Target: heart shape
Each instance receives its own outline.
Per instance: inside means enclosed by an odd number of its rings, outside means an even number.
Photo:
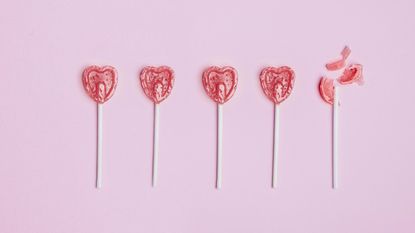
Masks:
[[[294,83],[295,77],[295,73],[290,67],[286,66],[280,67],[267,67],[262,70],[260,76],[260,82],[263,90],[266,96],[272,101],[276,104],[279,104],[289,97],[292,91]]]
[[[212,66],[203,71],[202,82],[205,90],[210,98],[219,104],[223,104],[229,100],[233,95],[236,90],[237,85],[238,81],[237,72],[233,67],[228,66],[222,67]]]
[[[110,66],[105,66],[101,67],[97,66],[88,66],[83,73],[82,79],[84,88],[92,99],[98,103],[102,104],[111,98],[116,88],[118,80],[117,76],[117,72],[115,68]]]
[[[143,68],[139,76],[141,85],[146,95],[156,104],[158,104],[168,97],[171,92],[174,82],[174,73],[172,69],[168,66],[164,66],[156,67],[148,66]]]

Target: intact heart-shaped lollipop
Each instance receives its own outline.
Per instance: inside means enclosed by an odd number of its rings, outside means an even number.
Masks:
[[[267,67],[262,70],[260,74],[260,81],[263,91],[268,98],[269,99],[274,102],[274,127],[273,134],[274,132],[273,151],[272,181],[272,187],[275,188],[277,183],[277,166],[279,146],[279,114],[279,104],[289,97],[292,91],[295,79],[295,73],[290,67],[286,66],[282,66],[280,67]]]
[[[102,142],[103,144],[102,135],[102,128],[103,124],[102,120],[103,110],[103,104],[112,97],[116,88],[117,84],[117,72],[115,68],[110,66],[105,66],[101,67],[97,66],[88,66],[84,71],[82,75],[82,80],[84,88],[87,92],[90,97],[97,103],[97,170],[97,174],[96,187],[101,189],[102,183]]]
[[[89,96],[96,102],[101,104],[105,102],[111,98],[116,88],[118,79],[117,76],[117,72],[115,68],[110,66],[105,66],[101,67],[97,66],[88,66],[84,71],[82,77],[83,85]]]
[[[263,69],[260,75],[260,80],[263,91],[268,98],[276,104],[279,104],[288,98],[292,91],[295,79],[295,73],[290,67],[286,66],[280,67],[268,67]]]
[[[143,89],[146,95],[156,104],[158,104],[168,97],[173,87],[174,81],[174,72],[170,67],[166,66],[155,67],[151,66],[148,66],[143,68],[140,74],[140,82]]]
[[[212,66],[204,70],[202,80],[204,88],[210,98],[219,104],[223,104],[229,100],[233,95],[236,89],[238,81],[237,72],[233,67],[228,66],[222,67]]]

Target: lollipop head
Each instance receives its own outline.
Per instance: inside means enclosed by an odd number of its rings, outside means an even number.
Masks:
[[[148,66],[143,68],[139,76],[140,82],[146,96],[152,100],[156,104],[158,104],[164,100],[170,95],[174,82],[174,73],[172,69],[168,66],[164,66],[156,67]]]
[[[229,100],[233,95],[236,89],[238,81],[237,72],[233,67],[228,66],[222,67],[212,66],[208,68],[203,72],[202,81],[203,85],[206,92],[210,98],[219,104],[223,104]]]
[[[84,71],[82,76],[82,80],[84,88],[90,97],[96,102],[101,104],[105,102],[111,98],[116,88],[118,79],[117,78],[117,72],[115,68],[110,66],[105,66],[101,67],[97,66],[88,66]]]

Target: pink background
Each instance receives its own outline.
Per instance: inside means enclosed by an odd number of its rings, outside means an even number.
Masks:
[[[120,232],[200,233],[305,232],[309,233],[392,232],[415,233],[415,192],[414,107],[415,2],[410,0],[380,1],[269,1],[263,0],[249,1],[149,1],[119,0],[107,1],[41,0],[37,1],[6,0],[0,2],[0,81],[0,232],[9,233],[37,232],[47,233]],[[320,75],[326,74],[323,64],[337,56],[346,43],[352,48],[351,60],[365,64],[365,87],[353,86],[342,89],[340,124],[340,189],[331,190],[330,107],[321,100],[316,88]],[[240,81],[235,96],[224,106],[224,135],[223,190],[214,190],[215,174],[216,107],[205,94],[201,84],[201,72],[207,65],[233,65],[239,72]],[[273,107],[261,91],[258,79],[260,69],[268,65],[289,65],[295,69],[297,78],[292,95],[281,107],[281,151],[278,190],[271,190],[272,129]],[[95,190],[96,136],[96,105],[84,92],[81,82],[81,71],[89,64],[112,65],[119,70],[119,86],[114,96],[104,107],[104,173],[102,190]],[[176,71],[176,82],[171,96],[161,105],[159,186],[151,189],[152,120],[153,106],[139,87],[137,75],[143,65],[163,65],[170,65]]]

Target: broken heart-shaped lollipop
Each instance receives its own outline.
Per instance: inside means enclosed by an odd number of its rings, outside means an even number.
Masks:
[[[268,67],[263,69],[260,75],[260,81],[263,91],[268,98],[276,104],[279,104],[289,97],[293,88],[294,83],[295,79],[295,73],[290,67],[286,66],[280,67]]]
[[[237,72],[233,67],[228,66],[222,67],[212,66],[208,68],[203,72],[202,82],[205,90],[209,97],[213,100],[219,104],[223,104],[229,100],[233,95],[236,90],[237,85],[238,81]]]
[[[343,69],[343,73],[336,79],[327,78],[323,77],[320,79],[319,88],[320,95],[324,101],[332,106],[332,185],[333,189],[336,189],[338,185],[337,179],[338,173],[337,169],[338,157],[338,122],[339,96],[339,92],[341,88],[341,85],[345,85],[354,83],[363,84],[363,65],[355,63],[350,64],[346,67],[346,62],[351,52],[350,48],[346,45],[341,52],[341,58],[332,62],[326,63],[326,69],[329,71],[333,71]]]
[[[154,103],[159,104],[169,96],[173,87],[174,81],[174,72],[170,67],[166,66],[155,67],[151,66],[148,66],[143,68],[140,74],[140,82],[143,89],[145,93]]]
[[[82,77],[83,84],[84,88],[88,94],[92,99],[98,103],[103,103],[109,100],[112,96],[117,86],[118,79],[117,78],[117,72],[115,68],[111,66],[105,66],[101,67],[92,65],[94,66],[88,66],[84,71]]]

